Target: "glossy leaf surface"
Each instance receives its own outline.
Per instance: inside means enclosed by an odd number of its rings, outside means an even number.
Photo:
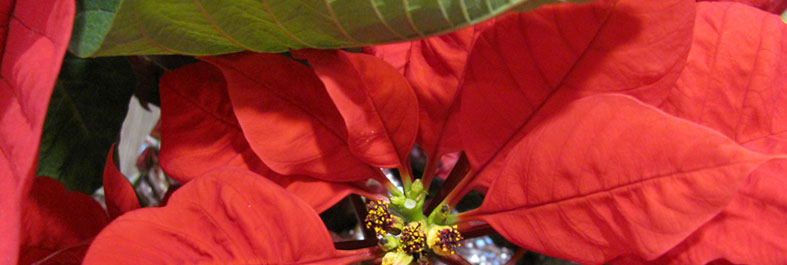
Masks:
[[[221,71],[209,64],[204,62],[186,66],[174,71],[169,72],[160,80],[160,87],[162,103],[162,145],[160,153],[161,166],[167,174],[183,184],[218,167],[229,166],[245,168],[267,177],[308,202],[320,213],[352,192],[366,194],[348,184],[326,182],[299,175],[285,176],[274,173],[263,164],[248,144],[234,113]]]
[[[343,118],[347,127],[349,148],[357,156],[369,164],[383,168],[409,168],[409,155],[414,143],[418,129],[418,100],[407,80],[393,67],[382,60],[370,55],[349,53],[341,51],[301,50],[294,55],[307,59],[310,65],[325,86],[327,91]]]
[[[36,177],[29,195],[24,202],[21,249],[19,255],[21,264],[30,264],[46,259],[51,255],[72,248],[84,248],[96,234],[109,223],[109,219],[102,206],[90,196],[77,192],[67,191],[63,184],[49,177]],[[75,255],[71,264],[78,264],[83,256]]]
[[[304,65],[280,55],[249,53],[242,53],[216,57],[207,57],[201,58],[212,63],[222,70],[235,114],[252,149],[266,165],[278,173],[288,175],[305,175],[330,181],[348,181],[363,180],[380,175],[379,170],[371,167],[359,159],[350,151],[347,141],[348,133],[343,119],[319,79],[311,69]]]
[[[102,185],[101,178],[107,151],[115,142],[119,141],[121,126],[128,110],[129,101],[136,87],[134,73],[125,58],[107,58],[85,59],[68,56],[64,62],[49,104],[41,144],[37,174],[55,178],[66,184],[69,189],[91,194]]]
[[[298,263],[345,264],[370,255],[365,249],[352,252],[339,251],[334,248],[329,234],[319,217],[309,205],[263,177],[242,169],[220,169],[192,181],[175,192],[165,207],[143,209],[126,214],[117,219],[98,235],[91,246],[85,259],[85,264],[131,264],[238,263],[291,264]]]
[[[601,264],[622,255],[634,255],[646,260],[654,259],[669,250],[721,211],[731,202],[749,174],[770,158],[749,150],[713,130],[666,114],[631,97],[619,95],[597,95],[570,102],[550,104],[537,114],[536,121],[511,151],[482,205],[473,216],[484,219],[505,237],[518,245],[549,255],[591,264]]]
[[[434,0],[384,1],[353,0],[343,1],[237,0],[233,1],[121,0],[82,0],[70,49],[80,56],[100,56],[142,54],[168,54],[213,55],[248,50],[263,52],[283,52],[289,49],[357,47],[388,42],[408,40],[451,31],[476,23],[505,11],[526,0],[501,1],[466,0],[462,1]],[[560,1],[535,1],[540,4]]]
[[[114,144],[110,149],[107,158],[103,174],[103,183],[106,207],[110,218],[114,219],[126,212],[140,208],[140,203],[133,187],[115,164],[114,159]]]
[[[690,46],[694,13],[694,1],[676,0],[654,2],[629,0],[615,1],[610,0],[581,5],[567,5],[553,6],[504,18],[483,32],[474,46],[467,63],[461,97],[461,114],[462,142],[472,166],[479,175],[474,186],[488,186],[507,151],[541,108],[556,98],[581,97],[598,93],[620,92],[634,96],[648,103],[663,101],[682,69]]]
[[[22,200],[29,190],[32,184],[36,166],[37,153],[48,102],[59,70],[71,30],[75,7],[73,1],[0,1],[0,80],[0,159],[0,193],[4,197],[0,202],[0,235],[0,264],[15,264],[19,253]]]

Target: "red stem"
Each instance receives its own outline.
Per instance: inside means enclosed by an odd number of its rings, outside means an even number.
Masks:
[[[457,225],[458,229],[462,236],[466,239],[471,238],[488,235],[492,234],[497,232],[488,224],[483,222],[476,222],[472,223],[461,223]]]
[[[523,248],[519,248],[515,253],[504,265],[516,265],[517,263],[527,251],[527,250]]]
[[[336,249],[343,250],[354,250],[359,249],[376,246],[378,242],[376,238],[374,239],[366,240],[368,239],[360,240],[356,240],[344,241],[334,242],[334,246]]]
[[[376,234],[373,230],[369,229],[365,226],[364,221],[368,213],[365,205],[360,195],[352,194],[349,197],[354,210],[357,217],[361,225],[360,225],[364,235],[364,240],[372,239],[376,239]]]
[[[458,159],[457,163],[456,163],[439,192],[430,202],[424,212],[426,214],[431,213],[438,205],[449,197],[454,192],[457,187],[463,180],[467,178],[466,174],[470,171],[470,166],[469,161],[466,156],[463,152]],[[447,204],[450,206],[456,205],[455,204]]]

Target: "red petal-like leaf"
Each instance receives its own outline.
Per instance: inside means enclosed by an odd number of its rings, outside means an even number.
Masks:
[[[787,26],[779,17],[740,4],[726,3],[699,3],[695,34],[687,65],[666,101],[658,107],[674,115],[715,129],[749,148],[765,153],[787,153],[787,73]]]
[[[75,10],[74,1],[43,0],[39,1],[22,1],[2,0],[0,4],[0,77],[0,156],[0,193],[4,197],[0,202],[0,235],[0,264],[15,264],[19,253],[20,221],[22,208],[21,201],[27,194],[33,181],[42,128],[49,100],[68,42]]]
[[[370,55],[344,52],[339,50],[295,50],[294,55],[307,59],[309,63],[322,81],[346,123],[350,150],[364,161],[377,167],[386,168],[398,168],[409,170],[409,155],[414,143],[418,130],[418,101],[407,80],[390,65],[382,60]]]
[[[334,248],[329,233],[314,210],[304,202],[263,177],[246,170],[229,168],[211,172],[188,183],[174,193],[167,206],[160,208],[148,208],[128,213],[118,218],[96,237],[85,259],[85,264],[243,264],[291,264],[296,263],[345,264],[369,257],[371,253],[367,249],[351,252],[339,251]]]
[[[481,31],[494,23],[493,19],[480,24],[448,34],[411,42],[382,45],[365,48],[365,52],[372,54],[388,62],[398,69],[410,81],[417,96],[420,108],[418,143],[427,153],[429,159],[437,161],[440,154],[460,150],[460,138],[457,129],[447,129],[448,121],[456,102],[459,80],[464,70],[467,56],[474,41]]]
[[[114,151],[115,145],[113,144],[109,151],[103,174],[103,185],[107,210],[110,218],[114,219],[126,212],[140,208],[140,203],[133,187],[117,167],[114,162]]]
[[[308,202],[319,212],[326,210],[351,192],[372,196],[347,184],[321,181],[305,176],[284,176],[274,173],[263,164],[253,151],[244,137],[243,132],[234,114],[223,76],[218,69],[207,63],[196,63],[165,74],[160,81],[160,87],[162,110],[162,145],[160,153],[161,166],[168,175],[183,183],[187,182],[210,171],[223,166],[231,166],[245,168],[266,176]]]
[[[553,98],[568,96],[578,97],[605,92],[619,92],[628,94],[648,103],[662,102],[683,67],[690,45],[694,13],[694,1],[680,0],[660,1],[611,0],[582,5],[566,5],[550,6],[531,12],[506,17],[484,31],[476,42],[468,60],[461,98],[462,143],[474,169],[481,174],[476,185],[488,185],[497,166],[488,164],[503,160],[494,158],[506,154],[507,144],[516,142],[515,138],[530,122],[533,115]]]
[[[36,177],[28,197],[24,202],[21,249],[19,256],[19,264],[31,264],[46,258],[52,254],[67,248],[77,247],[88,242],[104,228],[109,221],[107,214],[98,202],[88,195],[77,192],[68,192],[63,184],[49,177]],[[82,257],[77,256],[73,263],[78,264]]]
[[[751,149],[767,153],[787,153],[787,75],[787,26],[776,16],[738,4],[724,3],[699,3],[695,34],[687,65],[670,97],[660,108],[680,117],[715,129]],[[774,161],[754,172],[742,190],[725,210],[666,255],[651,263],[656,264],[703,264],[716,259],[724,259],[741,264],[786,264],[787,260],[785,244],[787,240],[787,225],[783,222],[787,217],[787,198],[780,192],[787,188],[786,162]]]
[[[381,173],[358,159],[350,150],[347,143],[347,132],[344,121],[319,79],[310,68],[280,55],[252,53],[249,52],[215,57],[203,57],[202,59],[215,65],[223,72],[235,114],[251,147],[263,162],[276,172],[287,175],[306,175],[330,181],[351,181],[379,177]]]
[[[736,198],[718,215],[669,252],[656,260],[647,262],[635,258],[630,260],[623,259],[615,264],[706,264],[715,260],[726,260],[736,264],[750,264],[775,265],[787,263],[787,226],[785,222],[787,218],[787,195],[783,192],[787,184],[787,180],[784,176],[787,171],[787,160],[774,160],[761,167],[750,176],[745,185]]]
[[[750,151],[724,136],[708,128],[673,117],[628,96],[614,95],[598,95],[567,103],[549,104],[535,119],[538,123],[529,126],[529,133],[519,141],[505,161],[503,170],[491,187],[481,207],[471,215],[486,221],[505,237],[518,245],[549,255],[587,263],[599,264],[623,255],[634,255],[646,260],[654,259],[669,250],[726,207],[749,174],[770,157]]]

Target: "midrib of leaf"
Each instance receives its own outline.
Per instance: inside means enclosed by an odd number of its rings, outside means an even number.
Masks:
[[[507,150],[518,142],[513,139],[522,139],[525,135],[521,133],[521,132],[550,100],[563,86],[566,80],[574,71],[579,62],[584,59],[590,47],[594,45],[600,32],[605,29],[607,23],[611,16],[611,12],[608,12],[598,29],[585,47],[566,73],[560,78],[560,80],[544,99],[535,107],[533,111],[519,126],[514,132],[513,134],[506,138],[504,144],[495,149],[492,156],[485,160],[476,172],[479,172],[474,176],[480,176],[489,164],[496,159],[498,159],[503,152],[503,150]],[[612,5],[610,10],[614,9],[616,2]],[[509,68],[509,74],[511,74]]]
[[[307,108],[305,108],[300,104],[289,97],[283,95],[278,92],[278,89],[273,88],[268,86],[268,84],[261,82],[257,79],[249,75],[245,72],[238,69],[233,65],[222,62],[216,61],[215,60],[211,61],[222,66],[237,73],[242,76],[242,77],[252,81],[252,82],[266,87],[269,92],[288,104],[295,107],[300,111],[306,114],[310,117],[317,122],[341,142],[347,144],[347,139],[340,136],[340,133],[336,132],[321,119]]]
[[[113,16],[91,15],[103,18],[98,26],[107,30],[101,35],[102,30],[91,30],[88,25],[83,26],[84,37],[74,38],[74,42],[83,42],[90,45],[74,45],[72,49],[81,49],[80,56],[95,56],[141,54],[169,54],[212,55],[244,50],[263,52],[278,52],[306,47],[313,48],[341,48],[365,46],[400,40],[407,40],[445,33],[470,25],[501,13],[525,0],[506,1],[473,0],[473,10],[468,10],[467,0],[452,2],[444,0],[400,0],[404,10],[397,7],[397,3],[369,1],[369,5],[357,8],[365,24],[351,24],[355,21],[349,10],[355,10],[353,6],[336,9],[340,6],[328,0],[306,4],[294,1],[290,2],[266,0],[247,2],[237,8],[223,9],[220,5],[208,4],[195,0],[186,3],[164,2],[173,4],[156,11],[153,0],[117,0],[118,6],[116,11],[101,9],[97,12],[110,12]],[[253,28],[237,26],[231,23],[251,19],[265,30],[254,32],[247,40],[244,34]],[[194,16],[184,22],[188,29],[177,29],[178,20],[172,20],[166,17],[171,11],[178,16]],[[168,38],[168,31],[172,31],[178,35],[197,42],[193,45],[189,42]],[[244,7],[254,8],[254,12],[233,18],[233,12],[243,12]],[[367,26],[376,30],[373,34],[359,34]],[[177,6],[184,7],[195,6],[184,11],[178,11]],[[383,14],[377,3],[387,6]],[[80,10],[79,17],[91,10]],[[218,7],[222,9],[220,14],[214,14]],[[95,46],[93,52],[86,48]],[[298,13],[299,8],[304,14]]]
[[[508,213],[523,210],[527,211],[531,209],[560,204],[572,200],[583,199],[605,193],[610,193],[616,190],[631,188],[631,186],[638,185],[640,186],[667,178],[672,178],[681,177],[680,175],[721,168],[726,167],[730,167],[747,164],[754,163],[762,164],[768,161],[767,159],[760,159],[762,160],[743,161],[721,165],[707,166],[689,170],[656,175],[631,182],[599,190],[584,194],[579,194],[556,200],[536,204],[519,206],[497,211],[491,211],[487,212],[483,211],[477,211],[473,210],[468,212],[470,216],[476,216],[484,214],[495,214],[493,215]],[[756,165],[749,172],[750,175],[756,168]]]

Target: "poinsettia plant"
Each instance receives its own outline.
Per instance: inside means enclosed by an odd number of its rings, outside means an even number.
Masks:
[[[787,170],[787,26],[777,15],[785,10],[785,1],[722,2],[610,0],[537,6],[550,1],[370,1],[277,1],[217,3],[209,1],[46,1],[2,1],[5,37],[2,41],[0,104],[0,174],[3,264],[330,264],[371,263],[392,264],[469,263],[455,251],[469,238],[493,233],[523,249],[584,264],[787,264]],[[119,171],[112,157],[124,110],[116,108],[133,94],[146,102],[161,103],[161,148],[158,158],[165,175],[184,185],[158,207],[141,207],[133,187]],[[354,198],[363,240],[337,240],[319,216],[347,196]],[[195,55],[197,62],[168,67],[153,56],[163,54]],[[484,196],[476,209],[460,211],[458,205],[472,190]],[[105,209],[89,195],[66,189],[90,192],[103,185]],[[75,58],[108,55],[147,56],[128,58]],[[417,164],[414,150],[421,150],[426,158]]]

